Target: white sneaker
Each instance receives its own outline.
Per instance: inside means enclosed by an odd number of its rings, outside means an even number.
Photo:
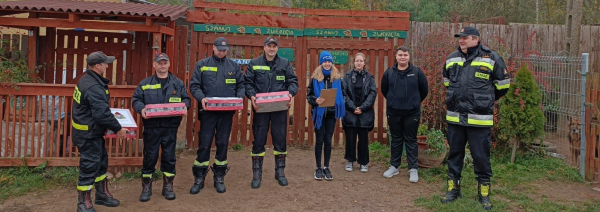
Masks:
[[[345,170],[349,172],[353,171],[353,162],[348,162],[345,168]]]
[[[367,165],[360,165],[360,171],[364,173],[368,172],[368,168]]]
[[[393,166],[390,166],[388,170],[382,175],[387,178],[391,178],[392,176],[397,175],[399,174],[399,170]]]
[[[409,177],[409,182],[414,183],[418,182],[419,176],[418,178],[418,173],[417,169],[410,169],[409,171],[410,179]]]

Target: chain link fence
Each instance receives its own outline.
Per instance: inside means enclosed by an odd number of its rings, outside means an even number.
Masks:
[[[568,56],[565,52],[555,54],[549,53],[534,54],[518,56],[516,60],[518,67],[526,65],[533,74],[541,92],[542,98],[543,111],[546,119],[544,141],[546,144],[546,150],[553,155],[564,159],[568,164],[575,165],[579,164],[579,159],[578,155],[582,134],[581,128],[583,127],[582,116],[582,91],[582,84],[585,83],[580,71],[582,68],[582,56]]]

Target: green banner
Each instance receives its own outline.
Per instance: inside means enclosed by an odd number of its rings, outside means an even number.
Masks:
[[[294,60],[294,49],[292,48],[279,48],[278,52],[278,56],[288,59],[291,62],[295,61]]]
[[[406,31],[396,31],[374,30],[355,30],[333,29],[289,29],[285,28],[263,27],[242,26],[224,25],[200,24],[194,24],[194,31],[201,32],[237,33],[248,34],[273,35],[294,36],[312,36],[335,37],[354,37],[387,38],[399,38],[404,39],[408,36]]]
[[[304,29],[304,36],[313,36],[336,37],[360,37],[383,38],[400,38],[405,39],[407,35],[407,31],[392,31],[370,30],[352,30],[330,29]]]
[[[200,24],[194,24],[194,31],[201,32],[209,32],[232,33],[252,34],[271,35],[296,36],[303,36],[303,30],[297,29],[276,28],[268,27],[258,27],[244,26],[222,25]]]

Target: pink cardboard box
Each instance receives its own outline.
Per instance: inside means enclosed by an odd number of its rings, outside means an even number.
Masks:
[[[289,95],[289,91],[280,91],[282,92],[260,93],[256,94],[256,103],[259,109],[256,112],[258,113],[271,112],[288,110],[290,108],[286,105],[289,103],[290,99]]]
[[[183,116],[186,114],[185,103],[166,103],[162,104],[150,104],[146,105],[145,110],[146,108],[146,117],[151,118],[162,117],[166,117]]]
[[[242,110],[243,108],[243,100],[242,98],[230,97],[207,97],[206,110],[209,111],[229,111]]]
[[[126,136],[128,138],[136,138],[137,131],[138,127],[132,115],[128,109],[114,108],[110,108],[113,114],[117,120],[121,125],[122,128],[127,129],[130,131]],[[106,138],[117,138],[117,134],[111,130],[107,130],[106,134],[105,135]]]

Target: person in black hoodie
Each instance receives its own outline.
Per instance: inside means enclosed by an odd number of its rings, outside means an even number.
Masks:
[[[369,146],[368,134],[374,127],[374,112],[373,108],[377,95],[377,91],[374,76],[364,69],[366,56],[362,53],[357,53],[354,58],[354,66],[353,70],[345,74],[343,81],[343,92],[345,103],[346,112],[342,122],[346,136],[346,149],[344,158],[349,161],[345,168],[348,172],[353,170],[353,162],[358,162],[361,172],[368,172],[369,155],[368,144]],[[358,137],[358,147],[357,144],[357,135]],[[356,158],[358,152],[358,160]]]
[[[337,119],[343,118],[345,112],[344,99],[342,89],[341,74],[338,69],[334,66],[332,55],[327,51],[323,51],[320,55],[319,61],[321,65],[318,66],[312,74],[308,84],[307,101],[312,107],[312,119],[314,123],[316,140],[315,149],[315,156],[317,169],[314,174],[315,180],[321,180],[324,178],[327,180],[333,180],[331,172],[329,168],[329,163],[331,155],[331,146],[332,138],[336,124]],[[320,96],[323,89],[337,89],[334,107],[323,107],[319,106],[326,100]],[[322,153],[324,156],[324,167],[321,167],[321,159]]]
[[[418,166],[417,157],[418,153],[416,136],[418,127],[420,123],[421,107],[421,103],[426,97],[428,93],[428,83],[425,74],[417,67],[410,63],[410,49],[406,46],[400,46],[396,51],[396,56],[397,63],[392,67],[386,70],[382,78],[381,87],[381,91],[387,102],[387,114],[391,137],[391,156],[390,167],[382,176],[389,178],[395,175],[399,174],[398,168],[400,165],[403,146],[406,146],[406,150],[410,176],[409,181],[414,183],[418,181],[418,174],[417,170]]]

